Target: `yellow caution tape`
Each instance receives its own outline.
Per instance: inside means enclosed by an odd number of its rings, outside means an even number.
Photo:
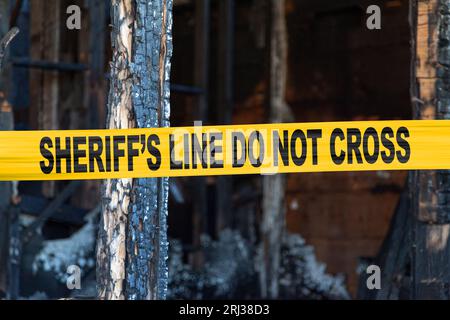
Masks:
[[[450,121],[444,120],[421,121],[382,121],[275,124],[145,129],[108,130],[46,131],[0,131],[0,180],[65,180],[152,177],[287,173],[304,172],[388,170],[450,169]]]

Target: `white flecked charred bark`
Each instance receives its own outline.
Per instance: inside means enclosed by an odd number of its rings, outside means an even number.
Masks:
[[[103,204],[97,251],[97,276],[99,297],[103,299],[124,299],[125,277],[126,233],[128,209],[132,185],[132,179],[114,179],[105,181],[103,188]],[[134,21],[133,0],[112,0],[112,35],[113,57],[111,65],[110,94],[109,92],[107,127],[111,129],[124,129],[136,127],[133,115],[132,94],[132,81],[130,65],[132,54],[133,25]]]
[[[168,179],[113,179],[105,181],[103,192],[103,205],[97,250],[97,272],[98,294],[100,299],[164,299],[167,286],[167,213]],[[110,93],[109,92],[107,127],[111,129],[142,128],[168,126],[170,111],[169,99],[170,95],[169,81],[170,75],[172,9],[172,0],[155,0],[151,1],[133,0],[111,0],[113,60],[111,64]]]

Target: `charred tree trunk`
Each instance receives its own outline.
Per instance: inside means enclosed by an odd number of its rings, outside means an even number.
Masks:
[[[261,251],[263,262],[262,269],[260,273],[260,283],[262,296],[266,298],[278,298],[278,290],[281,242],[285,226],[285,211],[284,204],[286,177],[287,176],[280,174],[263,177],[263,205],[262,203],[263,216],[261,226],[262,247]],[[284,0],[271,0],[270,10],[271,14],[270,25],[270,86],[269,119],[271,123],[279,123],[288,120],[288,108],[285,102],[287,71],[287,53],[288,49],[287,38],[287,31],[285,13],[285,4]]]
[[[30,11],[34,13],[30,15],[30,55],[33,60],[39,60],[53,62],[57,63],[60,59],[62,21],[61,16],[61,0],[35,0],[30,2]],[[32,127],[41,130],[53,130],[60,129],[58,108],[60,97],[60,74],[56,71],[48,71],[33,69],[30,73],[29,81],[30,85],[30,123]],[[42,190],[44,195],[49,198],[54,197],[56,192],[56,185],[55,181],[45,181],[42,185]]]
[[[167,284],[167,220],[168,178],[158,179],[113,179],[105,182],[103,193],[103,211],[99,233],[97,253],[97,276],[99,297],[103,299],[165,299]],[[108,107],[108,127],[112,129],[137,127],[144,128],[168,126],[170,113],[169,92],[170,59],[172,54],[171,40],[172,16],[172,0],[113,0],[111,12],[113,29],[112,34],[113,56]]]
[[[413,298],[422,299],[450,299],[450,245],[449,241],[450,223],[450,176],[449,171],[416,171],[411,174],[411,203],[415,221],[412,235],[413,287]],[[412,95],[414,118],[419,119],[450,119],[450,14],[450,0],[413,0],[411,4],[411,20],[413,36]]]

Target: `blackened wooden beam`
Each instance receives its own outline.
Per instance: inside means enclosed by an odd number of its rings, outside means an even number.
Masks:
[[[8,237],[11,221],[9,215],[9,211],[12,194],[12,183],[2,181],[0,184],[0,290],[7,291],[8,283],[7,284],[8,267],[9,237]],[[4,131],[13,129],[13,116],[12,109],[5,99],[2,92],[1,94],[0,101],[0,130]]]
[[[235,9],[235,4],[234,0],[219,0],[219,26],[218,39],[219,43],[218,48],[218,77],[217,81],[218,85],[217,91],[218,101],[218,119],[217,123],[224,125],[231,124],[234,104],[234,37],[235,27],[234,23]],[[233,220],[231,207],[232,205],[232,188],[233,180],[231,176],[218,176],[216,186],[216,197],[217,201],[216,208],[216,231],[217,235],[224,229],[233,227]]]
[[[203,95],[205,94],[205,90],[201,88],[193,86],[184,85],[180,84],[171,84],[170,89],[171,87],[171,91],[179,93],[182,93],[190,95]]]
[[[55,62],[39,60],[33,60],[26,58],[12,58],[11,61],[14,67],[19,67],[24,68],[46,70],[50,71],[71,72],[81,72],[86,71],[90,68],[87,65],[78,63],[60,62]]]
[[[197,96],[197,105],[194,116],[194,120],[203,124],[208,121],[209,82],[210,52],[210,24],[211,4],[210,0],[195,0],[195,36],[194,61],[195,65],[194,74],[195,85],[203,91],[203,94]],[[205,233],[208,224],[207,191],[207,179],[204,177],[193,177],[190,182],[192,186],[193,193],[193,212],[192,216],[193,230],[192,238],[194,246],[200,246],[201,235]],[[195,268],[200,268],[203,262],[202,252],[196,252],[190,257]]]
[[[395,211],[391,221],[389,229],[376,258],[374,259],[373,263],[381,268],[381,290],[369,290],[367,286],[367,279],[372,274],[367,274],[365,270],[361,270],[360,280],[358,292],[358,299],[365,300],[399,300],[403,291],[409,291],[409,286],[406,288],[403,287],[404,280],[410,275],[410,255],[411,243],[410,234],[413,220],[410,209],[410,200],[408,188],[405,188],[401,195]]]
[[[60,208],[56,210],[54,215],[53,215],[47,220],[60,224],[64,224],[76,227],[81,227],[85,222],[84,217],[88,212],[88,210],[80,208],[75,207],[68,204],[63,204]],[[21,195],[21,201],[19,205],[20,210],[22,214],[28,215],[32,217],[38,217],[42,212],[48,206],[50,202],[47,198],[28,195]]]
[[[412,298],[419,299],[450,299],[450,171],[416,171],[411,173],[410,182],[411,202],[414,219],[412,234]],[[411,89],[414,119],[450,119],[450,0],[415,0],[410,2],[410,15],[412,35],[412,76]]]
[[[106,55],[105,44],[108,35],[107,26],[107,17],[108,1],[100,0],[85,1],[86,9],[89,15],[87,26],[83,26],[81,32],[77,33],[79,45],[77,60],[85,67],[87,72],[83,74],[83,88],[84,100],[87,107],[84,111],[88,120],[83,128],[100,128],[104,126],[106,119],[106,100],[107,96],[105,92],[106,83],[105,74],[105,59]],[[98,188],[98,182],[86,182],[86,190]],[[86,37],[89,41],[85,41]]]
[[[71,181],[47,206],[41,213],[36,220],[31,223],[23,232],[23,241],[26,242],[32,238],[33,234],[37,233],[40,229],[45,223],[75,192],[79,187],[81,185],[81,181]]]
[[[23,243],[21,237],[22,236],[19,216],[20,214],[20,210],[16,205],[11,205],[8,209],[9,226],[7,234],[9,241],[9,245],[8,256],[7,260],[8,264],[7,275],[8,287],[7,294],[7,298],[11,300],[17,300],[20,296],[20,276],[21,272],[22,252],[22,245]]]
[[[0,70],[2,67],[4,58],[6,54],[6,50],[11,41],[16,37],[19,32],[19,30],[17,27],[13,27],[12,29],[7,32],[5,36],[1,39],[0,44]]]
[[[279,294],[279,274],[281,255],[281,244],[285,228],[285,198],[286,176],[282,174],[276,174],[263,176],[262,222],[260,226],[261,242],[261,263],[259,275],[260,279],[261,294],[265,298],[276,299]],[[270,29],[269,90],[269,121],[273,123],[286,122],[287,107],[285,99],[286,92],[287,70],[287,56],[288,52],[286,14],[285,0],[270,0]]]
[[[15,291],[13,292],[10,284],[11,254],[10,250],[11,240],[9,236],[13,225],[18,225],[11,218],[10,211],[13,206],[13,183],[1,181],[0,184],[0,291],[8,292],[8,297],[15,296]],[[7,51],[8,46],[19,32],[19,28],[12,28],[9,32],[5,19],[0,22],[1,41],[0,39],[0,115],[0,130],[5,131],[14,130],[13,106],[7,101],[7,91],[10,80],[10,74],[2,67]],[[8,1],[0,1],[0,15],[3,17],[7,16],[8,8]]]
[[[210,35],[210,0],[195,0],[195,44],[194,51],[195,55],[194,60],[195,68],[194,72],[195,86],[203,91],[202,95],[198,97],[198,101],[197,108],[195,112],[196,121],[208,121],[209,78],[210,52],[210,43],[209,39]]]

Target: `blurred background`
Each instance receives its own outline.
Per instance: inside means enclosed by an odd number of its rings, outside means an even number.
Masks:
[[[171,126],[190,126],[197,120],[206,125],[268,123],[278,119],[289,122],[411,119],[412,115],[410,99],[410,30],[408,22],[408,0],[285,0],[279,16],[266,0],[175,0],[173,10],[173,41],[171,109]],[[382,245],[406,185],[407,171],[287,174],[285,188],[271,191],[263,187],[263,177],[247,176],[170,179],[169,236],[171,240],[169,270],[169,298],[256,298],[266,296],[263,282],[272,276],[259,269],[271,253],[263,253],[266,234],[262,230],[264,207],[281,200],[279,225],[286,230],[280,242],[280,266],[276,298],[295,299],[347,299],[365,296],[365,267],[383,255]],[[15,130],[105,128],[109,65],[111,57],[109,1],[93,0],[0,0],[1,35],[15,25],[22,31],[10,45],[10,52],[1,73],[3,131],[12,123]],[[4,182],[0,187],[0,291],[3,296],[28,298],[95,297],[95,243],[101,184],[97,181],[81,182],[20,182],[17,186],[20,199],[18,206],[9,205],[10,190]],[[75,264],[83,269],[83,288],[74,292],[66,288],[66,267]],[[379,5],[383,12],[381,30],[368,30],[366,8],[371,4]],[[67,7],[75,4],[81,8],[81,30],[70,30],[66,27]],[[394,296],[401,298],[408,272],[402,269]],[[271,99],[282,96],[283,107],[274,110]]]

